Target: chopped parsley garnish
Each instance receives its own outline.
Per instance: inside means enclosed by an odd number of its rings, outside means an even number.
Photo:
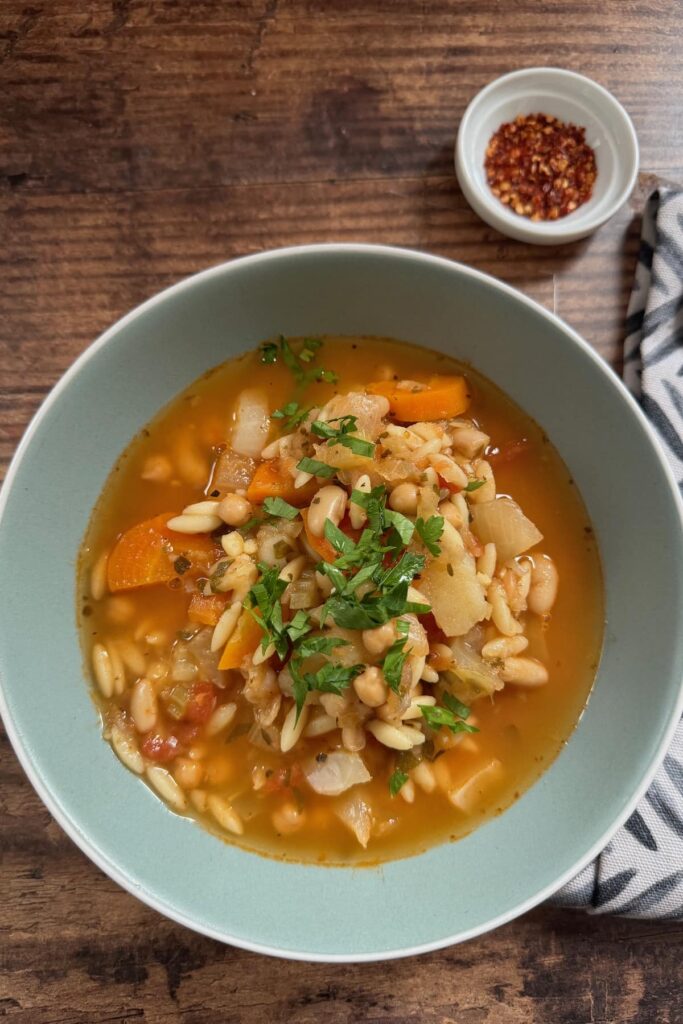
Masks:
[[[263,503],[263,507],[268,515],[289,520],[294,520],[299,514],[299,510],[280,497],[267,497]]]
[[[425,520],[419,517],[415,523],[415,529],[423,543],[433,557],[439,557],[441,550],[438,543],[443,533],[444,527],[444,518],[440,516],[434,515]]]
[[[260,349],[260,358],[261,362],[268,365],[276,363],[280,357],[292,374],[299,388],[304,388],[310,383],[322,381],[329,383],[336,383],[338,379],[337,375],[333,372],[317,366],[308,367],[323,342],[319,339],[313,338],[305,339],[297,353],[284,336],[280,336],[277,342],[265,342]]]
[[[281,408],[275,410],[272,414],[273,418],[283,420],[282,427],[285,432],[290,432],[300,425],[309,413],[311,408],[310,406],[302,406],[296,401],[290,401]]]
[[[297,709],[297,719],[300,714],[305,702],[308,693],[315,690],[328,693],[341,694],[348,688],[355,676],[364,670],[365,666],[360,664],[347,666],[327,660],[317,672],[307,672],[302,670],[301,664],[303,659],[293,656],[289,663],[289,668],[292,679],[292,687]],[[337,638],[328,638],[336,640],[335,647],[345,642]]]
[[[479,479],[475,480],[470,480],[467,484],[464,489],[465,492],[471,493],[477,490],[481,487],[486,483],[486,479]]]
[[[311,433],[326,440],[329,445],[334,445],[338,444],[348,448],[355,454],[370,458],[374,455],[375,447],[373,443],[353,434],[357,427],[357,420],[355,416],[348,415],[326,422],[318,420],[314,421],[311,426]],[[339,427],[333,427],[331,423],[338,423]]]
[[[480,731],[475,727],[468,724],[463,720],[469,716],[470,709],[460,701],[448,693],[444,693],[442,697],[445,707],[439,706],[420,706],[420,710],[429,727],[435,730],[445,725],[452,733],[459,733],[463,732],[474,733]]]
[[[390,647],[382,663],[382,668],[385,680],[392,690],[399,693],[403,668],[409,652],[406,648],[410,623],[400,619],[396,622],[396,627],[399,637]]]
[[[393,771],[393,772],[389,780],[389,790],[392,797],[395,797],[408,780],[409,776],[398,768]]]
[[[301,459],[296,468],[301,471],[323,478],[330,478],[337,472],[337,468],[312,458],[306,457]]]
[[[173,565],[175,572],[179,575],[183,575],[191,567],[191,563],[189,559],[182,555],[180,555],[174,561]]]
[[[354,541],[329,519],[326,519],[324,525],[324,537],[333,547],[337,551],[341,554],[350,554],[356,547]]]

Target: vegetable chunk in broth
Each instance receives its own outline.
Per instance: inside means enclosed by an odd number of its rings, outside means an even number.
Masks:
[[[173,811],[194,817],[213,832],[254,851],[291,860],[336,864],[377,863],[462,836],[511,804],[556,757],[585,707],[598,662],[603,630],[602,576],[592,527],[567,469],[540,428],[490,382],[442,354],[390,340],[359,338],[277,339],[206,374],[158,415],[123,454],[94,512],[81,553],[78,589],[81,631],[106,738],[125,766],[140,776]]]

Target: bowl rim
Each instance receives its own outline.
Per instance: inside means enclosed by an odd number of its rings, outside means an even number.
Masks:
[[[587,76],[568,69],[552,66],[535,66],[507,72],[491,81],[474,95],[467,106],[459,125],[454,150],[454,160],[457,179],[468,203],[485,222],[507,236],[530,243],[546,245],[570,242],[590,235],[612,217],[628,198],[635,185],[639,169],[640,155],[637,135],[631,118],[625,108],[607,88]],[[631,168],[624,184],[610,205],[602,213],[594,214],[584,220],[580,227],[572,227],[571,216],[558,221],[537,223],[512,213],[474,179],[470,171],[465,149],[481,106],[488,98],[507,86],[539,73],[564,84],[568,95],[574,95],[578,87],[587,88],[603,97],[609,107],[611,114],[607,117],[596,115],[597,120],[614,128],[630,146]],[[543,98],[544,92],[539,89],[539,100]]]
[[[335,954],[282,948],[230,935],[228,931],[208,926],[175,909],[173,905],[136,883],[115,863],[93,845],[87,835],[65,811],[33,765],[27,743],[13,720],[4,692],[5,683],[0,677],[0,714],[14,752],[35,791],[56,821],[78,848],[110,878],[146,905],[182,926],[220,942],[256,953],[305,962],[350,963],[390,960],[430,952],[463,942],[500,927],[543,902],[583,869],[605,846],[617,830],[631,814],[646,791],[667,751],[683,710],[683,680],[669,721],[640,783],[595,843],[561,876],[506,911],[461,932],[414,946],[356,954]],[[352,255],[373,255],[411,262],[415,261],[451,272],[455,272],[502,291],[562,330],[602,376],[606,385],[616,391],[643,428],[651,443],[683,526],[683,502],[672,471],[654,429],[622,382],[590,344],[558,316],[510,285],[465,264],[413,249],[367,243],[341,243],[331,242],[278,248],[232,259],[193,274],[157,293],[134,308],[109,327],[80,354],[52,388],[30,421],[12,458],[0,494],[0,530],[11,489],[21,463],[43,419],[81,371],[125,326],[168,298],[190,289],[200,282],[251,264],[293,259],[299,256]]]

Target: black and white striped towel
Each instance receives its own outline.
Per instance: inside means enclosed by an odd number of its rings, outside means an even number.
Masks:
[[[642,235],[634,288],[629,305],[624,356],[624,380],[657,430],[682,492],[683,478],[683,189],[661,189],[650,195],[643,217]],[[665,759],[643,801],[597,859],[554,896],[553,902],[562,906],[587,908],[591,913],[609,913],[632,917],[683,919],[683,725],[681,721]]]

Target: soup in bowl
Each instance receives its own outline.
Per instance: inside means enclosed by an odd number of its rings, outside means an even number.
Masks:
[[[419,852],[434,843],[461,836],[511,803],[552,762],[579,717],[595,674],[602,638],[602,586],[593,529],[569,472],[540,428],[489,381],[441,354],[383,338],[277,338],[203,376],[146,426],[115,467],[93,518],[82,555],[82,630],[107,737],[123,764],[146,781],[170,807],[249,849],[312,863],[356,865]]]
[[[33,785],[66,833],[111,877],[162,913],[213,938],[267,953],[307,959],[358,960],[413,954],[465,939],[512,918],[549,895],[597,853],[646,788],[681,711],[683,552],[678,491],[647,422],[612,372],[569,327],[513,290],[470,269],[416,252],[341,244],[265,253],[206,271],[155,297],[107,331],[59,382],[22,441],[0,496],[0,703],[7,732]]]

